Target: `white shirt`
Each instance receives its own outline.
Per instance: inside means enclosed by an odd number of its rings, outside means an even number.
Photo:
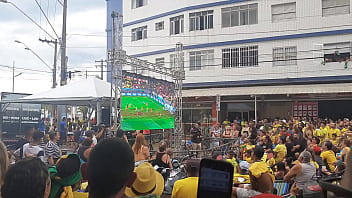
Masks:
[[[32,146],[34,145],[30,145],[25,149],[23,151],[23,158],[30,157],[37,157],[43,161],[44,163],[44,152],[43,148],[39,147],[41,146],[36,145]]]
[[[94,134],[92,139],[93,143],[94,147],[97,143],[97,139],[95,135]]]
[[[24,151],[29,147],[29,143],[24,144],[22,147],[21,147],[17,149],[14,153],[15,156],[20,157],[21,157],[20,154],[21,149],[23,148],[23,152],[22,159],[24,158]]]

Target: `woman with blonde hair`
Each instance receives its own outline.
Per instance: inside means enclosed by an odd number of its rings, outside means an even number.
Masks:
[[[5,176],[6,173],[9,165],[9,159],[7,150],[5,145],[0,141],[0,190],[3,183]],[[0,196],[1,198],[1,194]]]
[[[135,162],[147,160],[151,159],[150,158],[150,154],[148,146],[147,148],[147,143],[143,134],[139,133],[136,137],[135,143],[133,144],[132,149],[134,153]]]

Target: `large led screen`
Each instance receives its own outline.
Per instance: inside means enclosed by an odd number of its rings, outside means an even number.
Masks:
[[[175,109],[172,100],[174,92],[174,84],[167,81],[157,79],[143,76],[141,75],[124,72],[123,85],[121,101],[121,128],[124,130],[136,130],[159,129],[169,129],[174,128],[174,113]]]

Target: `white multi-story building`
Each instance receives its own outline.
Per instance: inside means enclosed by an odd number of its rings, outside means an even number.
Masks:
[[[127,54],[171,68],[175,61],[174,49],[177,42],[184,44],[184,66],[186,73],[184,84],[184,122],[208,121],[216,117],[216,96],[221,95],[221,112],[220,119],[253,119],[255,108],[259,117],[319,117],[323,116],[340,117],[352,115],[352,107],[350,102],[352,95],[352,68],[351,55],[352,29],[351,0],[192,0],[124,0],[122,9],[124,25],[123,32],[123,47]],[[254,98],[258,99],[255,107]]]

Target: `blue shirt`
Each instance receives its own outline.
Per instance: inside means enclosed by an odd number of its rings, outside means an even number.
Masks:
[[[65,133],[66,132],[67,124],[65,121],[61,121],[60,123],[59,132],[61,133]]]
[[[43,121],[41,121],[39,125],[39,130],[42,132],[46,131],[45,130],[45,125]]]

